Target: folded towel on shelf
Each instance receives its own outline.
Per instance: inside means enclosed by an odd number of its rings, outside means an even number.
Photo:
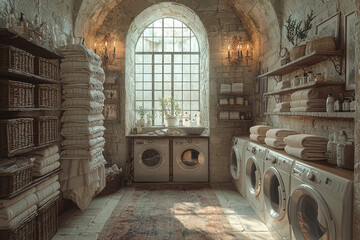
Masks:
[[[0,199],[0,208],[3,208],[8,207],[21,200],[25,198],[31,194],[34,194],[36,190],[36,188],[35,187],[26,191],[11,199],[5,199],[7,198]]]
[[[311,148],[326,149],[328,141],[326,138],[320,137],[315,135],[305,134],[297,134],[295,135],[291,135],[284,138],[284,142],[288,145],[292,147],[304,148],[305,147]]]
[[[261,142],[259,143],[264,143],[265,136],[264,135],[254,134],[250,134],[250,139],[254,141]]]
[[[56,154],[47,157],[43,159],[36,159],[33,164],[32,169],[34,170],[38,170],[52,164],[60,159],[60,157],[59,153],[54,153]]]
[[[45,175],[56,169],[60,166],[60,162],[54,162],[54,163],[43,168],[38,170],[33,170],[32,173],[33,176],[38,177]]]
[[[301,90],[295,92],[291,94],[291,100],[293,101],[304,100],[317,99],[319,98],[319,94],[317,89],[313,88],[309,89]]]
[[[90,135],[105,131],[105,127],[103,126],[93,126],[95,127],[79,126],[81,127],[73,126],[74,127],[68,126],[70,127],[62,127],[61,131],[61,135],[63,136],[82,135]]]
[[[289,129],[271,129],[266,132],[266,137],[269,138],[274,138],[282,140],[284,138],[290,135],[299,134],[299,133],[293,130]]]
[[[326,149],[315,149],[305,148],[293,147],[286,145],[285,147],[285,151],[289,154],[293,156],[297,157],[304,160],[313,161],[322,160],[326,160]]]
[[[36,159],[40,159],[45,158],[54,154],[58,152],[59,150],[59,149],[57,145],[52,145],[50,146],[39,150],[34,153]]]
[[[290,106],[293,108],[299,107],[303,107],[320,108],[326,108],[326,100],[322,99],[313,99],[309,100],[302,100],[294,101],[290,102]]]
[[[250,128],[250,133],[254,134],[258,134],[263,135],[265,136],[266,132],[270,129],[272,129],[272,127],[264,125],[257,125]]]
[[[278,107],[274,108],[273,112],[275,113],[278,112],[290,112],[290,108],[276,108]]]
[[[10,229],[14,227],[22,221],[27,217],[35,213],[37,209],[37,207],[38,206],[34,205],[25,210],[15,217],[9,221],[10,220],[7,220],[0,218],[0,228],[1,230]]]
[[[275,108],[274,108],[273,112],[289,112],[290,110],[290,102],[280,102],[282,103],[277,103]]]
[[[289,80],[285,80],[278,82],[274,88],[275,91],[280,90],[287,88],[290,88],[291,86],[291,81]]]
[[[38,199],[37,203],[41,202],[43,200],[54,193],[60,189],[60,183],[56,181],[50,185],[36,192],[37,199]]]
[[[290,111],[293,112],[326,112],[326,107],[322,108],[308,107],[297,107],[293,108],[290,108]]]
[[[59,177],[59,175],[55,175],[57,176],[54,176],[51,178],[43,182],[36,186],[36,191],[40,191],[40,190],[49,186],[55,182],[58,181]]]
[[[20,168],[28,166],[34,161],[34,158],[30,157],[14,157],[10,158],[0,158],[0,173],[9,173],[15,171]]]
[[[60,191],[57,191],[48,196],[37,204],[37,205],[39,208],[46,204],[48,202],[52,199],[60,194]]]
[[[267,145],[274,148],[279,149],[284,149],[284,148],[286,145],[283,140],[274,138],[266,137],[264,140],[266,144]]]
[[[34,194],[29,194],[29,195],[22,199],[7,207],[3,208],[0,209],[0,219],[3,220],[9,221],[27,209],[37,203],[37,196]]]

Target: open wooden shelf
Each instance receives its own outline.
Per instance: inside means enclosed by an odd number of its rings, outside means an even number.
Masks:
[[[275,113],[265,113],[265,115],[270,115],[289,116],[306,116],[311,117],[328,118],[332,118],[337,119],[335,118],[350,119],[354,119],[355,117],[355,113],[353,112],[279,112]]]
[[[28,148],[22,149],[12,153],[5,154],[1,154],[0,156],[5,157],[11,157],[24,154],[33,151],[46,147],[47,147],[54,144],[59,143],[62,139],[60,138],[54,141],[43,145],[37,146],[33,146]]]
[[[263,77],[278,76],[290,73],[301,68],[307,67],[326,60],[331,60],[334,64],[334,57],[342,57],[344,52],[340,51],[330,51],[328,52],[312,52],[311,54],[304,56],[284,65],[279,68],[261,75],[258,77],[262,78]]]
[[[34,55],[49,59],[61,59],[62,57],[61,55],[52,51],[29,40],[15,32],[9,29],[4,28],[0,28],[0,42],[4,44],[11,44],[11,45],[24,50]]]
[[[38,83],[47,83],[60,84],[60,82],[59,80],[55,80],[39,76],[12,69],[7,69],[7,71],[1,71],[0,73],[2,78],[7,77],[8,77],[12,80],[16,80],[24,82],[33,83],[31,84]],[[1,82],[1,77],[0,80]]]
[[[59,108],[50,108],[52,107],[46,108],[42,108],[32,107],[28,108],[20,107],[18,108],[13,107],[9,108],[0,108],[0,112],[13,112],[22,111],[20,112],[29,111],[58,111],[62,109]]]

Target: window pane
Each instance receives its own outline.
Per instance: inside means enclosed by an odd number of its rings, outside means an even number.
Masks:
[[[144,37],[144,50],[142,51],[147,52],[152,52],[153,50],[153,44],[152,37]]]
[[[158,82],[154,84],[155,90],[162,90],[162,83],[158,83]]]
[[[155,67],[155,73],[162,73],[162,65],[155,65],[154,69]]]
[[[136,54],[136,57],[135,62],[138,63],[143,63],[143,55],[139,54]]]
[[[154,57],[154,63],[157,64],[161,64],[162,62],[162,55],[158,54],[157,53]]]
[[[162,37],[162,28],[154,28],[154,37]]]
[[[182,83],[180,82],[175,82],[174,85],[174,90],[181,90],[182,88]]]
[[[196,102],[192,101],[191,104],[191,110],[193,110],[198,111],[199,109],[198,102]]]
[[[182,100],[183,99],[182,96],[182,91],[174,91],[174,99],[177,100]]]
[[[175,64],[174,67],[174,73],[182,73],[182,65],[179,65]]]
[[[190,81],[190,74],[183,74],[183,81]]]
[[[199,80],[199,75],[197,74],[191,74],[191,81],[194,82],[198,82]]]
[[[183,41],[183,51],[186,52],[190,52],[190,38],[184,38]]]
[[[183,31],[183,36],[186,37],[190,37],[190,29],[188,28],[184,28]]]
[[[144,109],[147,110],[151,110],[152,108],[152,101],[145,101],[144,104]]]
[[[199,90],[199,84],[197,83],[193,83],[192,81],[191,86],[191,90]]]
[[[172,18],[164,18],[164,27],[171,27],[175,26],[173,25],[174,23],[174,19]]]
[[[148,54],[145,54],[144,57],[144,63],[151,64],[152,62],[152,55]]]
[[[183,110],[190,110],[190,101],[183,101]]]
[[[188,54],[184,54],[183,57],[183,63],[190,63],[190,55]]]
[[[138,42],[137,43],[136,48],[136,52],[143,52],[143,39],[144,38],[140,37]]]
[[[199,73],[199,66],[197,65],[192,65],[191,68],[191,73]]]
[[[197,54],[192,54],[191,58],[191,62],[194,63],[199,63],[199,55]]]
[[[172,81],[172,77],[171,76],[173,75],[169,74],[164,74],[164,81]]]
[[[165,82],[164,85],[164,90],[171,90],[171,82]]]
[[[183,26],[182,22],[178,21],[179,20],[174,19],[174,27],[183,27]]]
[[[151,92],[152,88],[152,83],[150,82],[145,82],[144,85],[144,90],[150,90]]]
[[[173,52],[173,40],[172,36],[170,39],[170,37],[166,37],[165,39],[164,37],[164,52]]]
[[[148,28],[144,30],[144,36],[146,37],[150,37],[148,36],[152,37],[153,35],[153,29],[152,28]]]
[[[135,68],[136,73],[143,73],[143,65],[136,65],[136,70]]]
[[[194,100],[198,101],[199,99],[199,91],[191,91],[191,100]]]
[[[142,82],[143,80],[143,74],[136,74],[136,82]]]
[[[152,73],[152,65],[144,65],[144,73]]]
[[[152,100],[152,91],[144,91],[144,100]]]
[[[143,83],[142,82],[138,82],[137,84],[136,82],[136,90],[143,90]]]
[[[182,55],[180,54],[175,54],[174,57],[174,63],[182,63]]]
[[[174,32],[173,29],[174,28],[165,28],[164,31],[164,36],[167,37],[173,37]]]
[[[162,74],[155,74],[155,82],[162,82]]]
[[[140,106],[143,106],[143,102],[141,101],[136,101],[136,107],[135,105],[136,109],[139,109]]]
[[[171,59],[171,55],[169,54],[165,54],[164,57],[164,63],[172,63]]]
[[[171,91],[164,91],[164,98],[167,98],[171,96]]]
[[[190,73],[190,65],[184,65],[183,68],[183,73]]]
[[[136,97],[136,100],[143,100],[143,92],[141,91],[136,91],[136,95],[135,93]]]
[[[155,91],[154,94],[154,100],[157,100],[162,97],[162,91]]]
[[[144,74],[144,81],[151,82],[152,80],[152,74]]]
[[[184,82],[183,85],[183,89],[186,90],[190,90],[190,83],[188,82]]]
[[[191,100],[190,95],[190,91],[183,91],[183,99],[186,100]]]
[[[171,65],[164,65],[164,73],[171,73]]]
[[[174,38],[174,52],[182,52],[182,38],[176,37],[178,38]]]
[[[191,52],[199,52],[199,48],[197,39],[194,37],[196,36],[192,37],[191,38]]]
[[[158,19],[160,20],[156,20],[154,23],[154,27],[158,27],[162,28],[163,24],[162,26],[162,19]]]
[[[182,81],[182,74],[174,74],[174,81]]]
[[[181,28],[175,28],[174,31],[174,36],[177,37],[182,37],[183,31],[183,29]]]

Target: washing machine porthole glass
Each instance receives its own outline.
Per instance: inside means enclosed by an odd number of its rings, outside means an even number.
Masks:
[[[182,153],[181,158],[182,163],[186,165],[187,166],[191,167],[195,166],[199,164],[199,157],[200,153],[196,150],[192,149],[187,149]]]
[[[253,190],[257,189],[257,181],[256,177],[257,179],[256,172],[258,171],[256,166],[255,163],[252,163],[251,168],[251,174],[250,176],[252,188],[255,189]]]
[[[149,167],[153,167],[159,164],[160,164],[161,158],[159,152],[153,149],[146,149],[142,155],[142,161],[145,166]]]
[[[233,176],[234,178],[238,170],[237,167],[238,169],[237,162],[237,157],[235,152],[233,148],[232,152],[233,151],[231,155],[231,168]]]
[[[280,184],[278,178],[277,179],[276,175],[273,175],[270,180],[270,189],[269,193],[270,197],[270,202],[272,209],[276,211],[279,215],[280,211],[279,207],[280,203],[280,191],[279,193]]]

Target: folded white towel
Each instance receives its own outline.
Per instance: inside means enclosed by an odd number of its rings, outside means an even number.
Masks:
[[[48,196],[37,204],[37,205],[39,208],[43,206],[52,199],[60,194],[60,191],[57,191]]]
[[[303,148],[291,147],[287,145],[285,147],[285,151],[289,154],[293,156],[297,157],[301,159],[311,161],[326,160],[326,150],[316,149]]]
[[[28,157],[13,157],[11,158],[0,158],[0,173],[9,173],[15,171],[20,168],[27,166],[29,166],[34,160],[34,158]]]
[[[71,149],[63,150],[60,155],[61,155],[62,160],[64,156],[76,156],[85,157],[96,156],[101,155],[104,149],[102,148],[97,148],[95,149],[90,151],[89,149],[83,150],[85,149]]]
[[[310,100],[304,100],[292,101],[290,104],[290,105],[292,108],[303,107],[320,108],[326,108],[326,100],[322,99],[312,99]]]
[[[28,190],[11,199],[5,199],[7,198],[0,199],[0,208],[8,207],[21,200],[25,198],[31,194],[34,194],[36,190],[36,188],[32,188]]]
[[[32,173],[33,176],[38,177],[45,175],[48,173],[49,173],[56,169],[60,166],[60,162],[54,162],[54,163],[43,168],[38,170],[33,170]]]
[[[52,155],[58,152],[59,150],[58,146],[56,145],[51,145],[51,146],[44,148],[43,148],[39,150],[34,153],[36,159],[39,160],[37,159],[42,159]]]
[[[38,185],[37,184],[36,191],[40,191],[40,190],[49,186],[58,180],[59,176],[57,175],[55,176],[54,176],[51,178],[43,182]]]
[[[326,112],[326,108],[322,108],[308,107],[294,107],[296,108],[291,108],[290,111],[293,112]]]
[[[29,194],[29,195],[13,204],[7,207],[3,208],[0,209],[0,219],[7,221],[9,221],[21,213],[25,210],[34,205],[37,203],[37,196],[34,194]]]
[[[291,99],[292,101],[303,100],[317,99],[319,98],[319,94],[317,89],[313,88],[312,89],[308,89],[302,90],[297,91],[291,94]]]
[[[278,112],[290,112],[290,108],[274,108],[273,112],[275,113]]]
[[[78,110],[76,109],[87,110],[97,112],[100,110],[100,113],[103,109],[105,104],[101,103],[92,101],[91,102],[87,101],[75,101],[67,100],[62,103],[62,110]]]
[[[36,202],[40,202],[57,191],[59,190],[60,186],[59,182],[56,181],[50,185],[36,192],[36,197],[37,195],[38,201]]]
[[[90,127],[82,126],[78,127],[72,126],[74,127],[69,126],[71,127],[62,127],[61,131],[61,135],[63,136],[82,135],[90,135],[105,131],[106,130],[104,126],[98,126]]]
[[[60,157],[59,153],[54,153],[56,154],[47,157],[43,159],[35,160],[32,167],[32,170],[40,170],[40,169],[52,164],[60,159]]]
[[[221,84],[220,89],[223,90],[230,90],[231,89],[231,85],[229,84]]]
[[[67,139],[63,140],[61,144],[63,145],[61,146],[70,146],[74,145],[88,147],[93,146],[101,142],[103,142],[106,140],[102,137],[98,137],[100,138],[90,139],[85,139],[87,138],[73,140]]]
[[[3,230],[7,229],[11,229],[16,226],[27,217],[35,213],[36,213],[37,208],[36,204],[35,204],[22,212],[18,215],[9,221],[4,219],[0,218],[0,229]]]
[[[254,134],[258,134],[263,135],[265,136],[266,132],[270,129],[272,129],[272,127],[264,125],[257,125],[250,128],[250,133]]]
[[[288,145],[292,147],[303,148],[324,149],[326,150],[328,140],[325,138],[313,135],[307,134],[297,134],[295,135],[291,135],[284,138],[284,142]]]
[[[266,144],[267,145],[274,148],[279,149],[285,149],[283,148],[287,145],[283,142],[284,141],[279,139],[266,137],[264,140]]]
[[[286,137],[290,135],[299,134],[299,133],[293,130],[287,129],[271,129],[266,132],[266,137],[271,138],[279,139],[281,140]]]
[[[259,143],[264,143],[265,137],[264,135],[254,134],[250,134],[250,139],[254,141],[261,142]]]
[[[83,114],[85,115],[63,115],[61,119],[61,122],[77,122],[75,123],[82,122],[91,122],[95,121],[104,120],[104,116],[101,114],[91,115],[87,115]]]

